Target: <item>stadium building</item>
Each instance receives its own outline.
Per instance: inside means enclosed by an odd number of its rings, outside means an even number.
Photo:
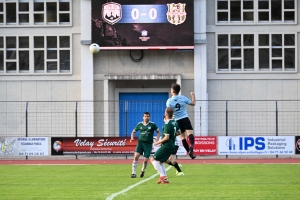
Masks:
[[[182,86],[181,94],[190,97],[191,90],[196,93],[197,105],[188,109],[195,131],[195,135],[226,135],[228,126],[230,134],[256,134],[264,135],[273,134],[277,131],[283,134],[296,135],[299,129],[299,105],[297,101],[300,96],[300,76],[298,72],[299,26],[299,3],[295,0],[163,0],[159,1],[125,0],[116,1],[74,0],[0,0],[0,97],[3,123],[0,136],[14,135],[25,136],[25,129],[30,136],[72,136],[75,132],[80,136],[128,136],[128,132],[138,121],[142,121],[142,114],[145,110],[153,113],[151,120],[161,122],[166,99],[170,96],[170,86],[175,81]],[[170,18],[180,15],[181,20],[165,27],[163,19],[154,23],[147,21],[125,21],[130,15],[117,6],[117,15],[108,9],[112,5],[129,7],[136,4],[141,5],[131,16],[146,16],[148,11],[139,12],[139,8],[149,6],[150,17],[156,17],[156,9],[163,9],[161,4],[172,4],[187,3],[184,11],[168,11]],[[277,119],[275,111],[286,106],[294,113]],[[132,117],[126,118],[129,101],[135,101]],[[89,47],[93,43],[100,44],[100,51],[92,54]],[[226,118],[227,109],[234,112]],[[79,112],[78,118],[74,119],[75,110]],[[107,8],[98,2],[110,4]],[[25,118],[28,110],[28,128]],[[192,46],[190,42],[189,33],[192,33]],[[255,129],[251,122],[259,123]],[[181,4],[178,9],[185,8]],[[185,23],[190,25],[184,29]]]

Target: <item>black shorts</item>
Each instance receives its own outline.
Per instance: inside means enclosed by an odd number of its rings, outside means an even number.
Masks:
[[[177,120],[178,125],[182,133],[183,133],[187,130],[193,130],[193,128],[190,121],[188,117],[184,118],[183,118],[179,120]]]
[[[175,145],[174,149],[171,155],[176,155],[179,148],[179,146]]]

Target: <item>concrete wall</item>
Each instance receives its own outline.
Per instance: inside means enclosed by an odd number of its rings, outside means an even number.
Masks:
[[[16,74],[12,74],[0,75],[0,86],[1,100],[8,101],[53,101],[80,100],[81,88],[79,83],[80,81],[81,67],[80,63],[81,59],[80,52],[80,29],[81,25],[80,16],[80,5],[80,1],[72,1],[72,25],[65,27],[49,27],[43,28],[34,26],[32,27],[24,27],[20,28],[10,27],[1,28],[1,32],[0,35],[11,35],[12,32],[15,36],[24,35],[63,35],[70,34],[71,38],[72,68],[72,74],[46,75],[48,74],[32,74],[28,75]]]
[[[87,135],[92,134],[96,136],[118,136],[118,128],[112,123],[116,115],[104,115],[108,110],[113,112],[117,110],[115,103],[109,104],[103,102],[107,100],[114,101],[118,100],[116,96],[116,91],[133,91],[137,89],[146,92],[160,90],[169,92],[171,83],[177,79],[114,80],[105,78],[109,75],[177,75],[181,76],[182,95],[189,97],[191,91],[198,90],[200,86],[195,85],[195,80],[200,80],[199,71],[194,75],[195,70],[202,66],[195,66],[195,56],[207,59],[207,92],[209,101],[207,116],[208,135],[224,135],[224,106],[213,100],[296,100],[300,98],[300,76],[299,71],[300,61],[297,59],[297,73],[217,73],[216,68],[216,34],[222,32],[227,33],[238,32],[242,33],[249,32],[278,32],[278,25],[259,26],[255,25],[247,26],[229,26],[215,26],[215,0],[206,0],[206,55],[198,55],[190,51],[169,51],[165,50],[153,51],[144,50],[144,58],[139,62],[132,61],[130,57],[130,51],[101,51],[93,56],[93,98],[96,102],[91,107],[95,113],[92,119],[94,126]],[[81,45],[82,35],[89,37],[88,31],[83,33],[81,23],[90,19],[82,20],[81,1],[72,1],[72,26],[66,27],[56,27],[38,28],[34,27],[18,28],[1,28],[1,35],[6,35],[12,33],[19,35],[37,34],[41,35],[54,34],[72,34],[72,74],[46,75],[0,75],[0,101],[79,101],[83,99],[83,90],[92,88],[84,88],[82,82],[82,73],[86,66],[82,54],[90,55],[87,46]],[[247,117],[241,117],[236,114],[231,115],[232,119],[230,126],[231,134],[262,134],[274,134],[274,117],[267,114],[274,106],[273,102],[269,104],[263,103],[254,107],[252,111],[263,110],[262,117],[257,119],[253,116]],[[32,122],[31,127],[35,127],[50,119],[60,125],[56,127],[46,127],[38,129],[34,134],[40,134],[39,130],[48,135],[62,135],[66,133],[74,134],[74,130],[60,123],[74,120],[69,116],[42,116],[34,115],[35,119],[40,119],[40,122]],[[16,126],[14,121],[6,116],[2,122],[6,132],[24,134],[24,105],[0,105],[5,111],[14,111],[16,106],[20,125]],[[284,133],[297,132],[297,128],[288,128],[289,123],[298,124],[297,117],[285,116],[290,120],[283,122],[278,129]],[[300,27],[296,25],[285,25],[283,32],[297,32],[299,39]],[[194,108],[188,107],[192,122],[200,116],[200,112],[194,112]],[[59,105],[67,109],[54,108],[59,111],[74,112],[73,104],[69,105]],[[233,110],[249,108],[236,103],[229,108]],[[260,123],[258,119],[262,122],[269,123],[268,128],[262,125],[256,128],[251,123]],[[199,19],[195,19],[198,34],[202,35],[199,25]],[[237,125],[244,124],[245,130],[236,129]],[[298,110],[298,105],[294,102],[291,110]],[[195,0],[195,5],[199,5],[204,0]],[[300,41],[298,38],[297,51],[299,52]],[[203,11],[202,8],[194,8],[198,11]],[[299,2],[296,9],[300,10]],[[79,135],[82,134],[79,126]],[[37,109],[33,105],[32,110]],[[86,51],[82,52],[83,46]],[[90,3],[85,0],[85,4]],[[107,122],[107,126],[102,125]]]
[[[72,26],[56,27],[50,26],[45,28],[34,26],[31,27],[27,26],[21,28],[11,27],[10,26],[2,27],[0,35],[12,35],[16,36],[39,35],[71,35],[71,51],[72,55],[71,68],[71,74],[59,74],[55,75],[43,74],[32,74],[28,75],[22,74],[0,74],[0,101],[9,101],[7,102],[0,102],[0,136],[25,136],[25,120],[26,102],[28,102],[28,128],[29,136],[63,136],[75,134],[74,125],[70,126],[70,123],[74,124],[74,118],[75,104],[72,102],[69,104],[65,102],[61,103],[55,101],[77,101],[81,100],[81,89],[80,78],[81,73],[80,38],[80,30],[81,24],[80,17],[80,1],[72,1]],[[33,101],[44,101],[38,103]]]
[[[264,73],[259,72],[245,73],[241,72],[237,73],[220,73],[216,71],[217,66],[216,47],[216,34],[219,33],[288,33],[297,33],[297,39],[299,36],[300,25],[284,25],[284,29],[278,31],[278,25],[274,24],[267,25],[215,25],[215,10],[216,8],[215,1],[207,1],[207,43],[209,44],[207,47],[207,55],[208,87],[208,98],[211,100],[292,100],[299,99],[300,90],[299,85],[300,76],[299,71],[300,61],[296,59],[297,68],[297,72],[285,73],[264,72]],[[298,53],[300,44],[298,39],[296,46]],[[300,5],[298,2],[297,9],[298,11],[300,9]],[[299,20],[299,14],[298,16],[298,22]]]
[[[300,28],[299,24],[294,25],[279,25],[274,24],[262,25],[215,25],[216,1],[206,1],[207,17],[206,21],[207,25],[207,62],[208,94],[209,104],[208,119],[209,135],[226,135],[226,126],[225,112],[226,108],[225,103],[218,100],[228,100],[228,113],[228,135],[276,135],[276,118],[275,114],[276,106],[276,100],[298,100],[300,96],[300,86],[299,88],[300,78],[299,69],[300,63],[298,58],[296,61],[298,71],[289,73],[259,72],[244,73],[242,72],[229,72],[223,73],[217,72],[216,41],[216,34],[221,33],[297,33],[296,46],[297,51],[299,52],[299,32]],[[297,134],[300,130],[299,126],[298,113],[299,110],[298,101],[286,101],[284,102],[277,102],[279,111],[278,118],[279,122],[278,131],[279,135]],[[300,10],[300,4],[297,2],[297,10]],[[278,29],[278,25],[284,28]],[[298,23],[300,15],[297,17]],[[241,101],[233,101],[235,100],[243,100]]]
[[[178,52],[162,50],[156,51],[152,51],[144,50],[144,58],[139,62],[132,61],[130,57],[130,51],[100,51],[98,54],[94,55],[94,85],[95,83],[94,91],[95,101],[101,101],[105,100],[114,101],[118,101],[118,95],[116,95],[116,91],[120,92],[125,91],[133,92],[139,89],[145,92],[154,92],[164,88],[164,91],[170,92],[170,87],[172,83],[177,81],[175,79],[171,80],[167,79],[152,80],[148,79],[140,80],[106,80],[108,85],[108,91],[105,91],[105,75],[116,75],[121,76],[130,75],[132,76],[137,75],[170,74],[180,74],[182,79],[182,94],[191,95],[189,94],[193,89],[193,71],[194,67],[193,60],[193,52]],[[95,136],[104,136],[109,134],[111,136],[118,136],[119,132],[118,126],[113,122],[118,121],[118,116],[114,114],[107,115],[105,111],[105,106],[109,107],[109,112],[117,112],[118,106],[111,102],[107,103],[101,102],[95,102],[95,109],[98,113],[95,113]],[[107,128],[98,122],[105,122],[105,118],[109,118]],[[108,92],[108,99],[105,99],[105,92]],[[134,52],[138,54],[140,52]]]
[[[49,80],[45,81],[0,81],[1,95],[1,101],[77,101],[80,97],[80,81],[70,81],[60,80],[54,81]]]
[[[252,79],[248,80],[208,80],[208,90],[210,91],[209,96],[209,100],[296,100],[300,98],[300,80],[257,80]]]
[[[126,51],[101,51],[94,56],[94,72],[96,80],[103,78],[101,75],[108,74],[183,74],[183,79],[185,79],[185,76],[189,78],[193,78],[193,67],[194,69],[193,56],[194,56],[193,52],[179,52],[163,50],[152,51],[150,50],[144,50],[144,58],[139,62],[135,62],[131,60],[130,55],[130,50]]]

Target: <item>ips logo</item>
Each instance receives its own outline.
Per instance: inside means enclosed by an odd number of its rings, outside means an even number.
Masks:
[[[257,150],[264,150],[265,148],[265,138],[263,137],[255,137],[257,138],[249,137],[232,137],[228,139],[227,138],[226,145],[229,150],[248,150],[248,148],[254,148]]]

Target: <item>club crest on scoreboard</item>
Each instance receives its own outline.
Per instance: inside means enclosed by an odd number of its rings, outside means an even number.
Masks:
[[[145,41],[149,40],[151,38],[146,36],[148,36],[148,31],[147,30],[143,30],[141,33],[141,36],[143,37],[139,37],[140,40]]]
[[[119,21],[122,17],[122,6],[120,4],[113,2],[108,2],[110,3],[103,4],[102,7],[102,19],[106,22],[112,25],[113,25]]]
[[[167,17],[168,21],[172,24],[177,25],[184,23],[185,19],[186,21],[186,16],[187,14],[185,10],[185,8],[186,4],[179,3],[177,4],[173,3],[171,4],[167,4],[168,8]]]

